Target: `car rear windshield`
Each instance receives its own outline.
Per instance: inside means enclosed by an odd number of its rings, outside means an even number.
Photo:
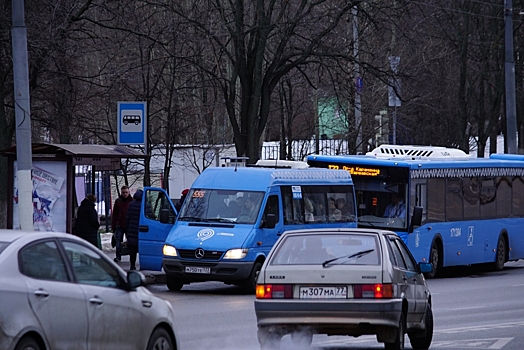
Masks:
[[[380,246],[376,235],[351,234],[319,234],[317,235],[292,235],[284,238],[280,243],[270,261],[270,265],[314,265],[318,264],[341,265],[380,265]]]

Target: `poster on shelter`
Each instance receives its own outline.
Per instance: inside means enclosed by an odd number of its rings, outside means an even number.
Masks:
[[[67,195],[66,191],[67,187],[67,171],[66,162],[50,161],[33,161],[32,178],[33,222],[35,231],[43,231],[66,232]],[[17,164],[15,160],[14,165],[14,181],[13,214],[13,229],[20,229],[19,218],[18,195]]]

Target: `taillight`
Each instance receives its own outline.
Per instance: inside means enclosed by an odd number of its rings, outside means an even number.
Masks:
[[[292,298],[293,296],[293,290],[292,285],[275,285],[268,284],[264,285],[256,285],[256,299],[271,299]]]
[[[354,285],[354,298],[393,298],[393,284],[371,284],[369,285]]]

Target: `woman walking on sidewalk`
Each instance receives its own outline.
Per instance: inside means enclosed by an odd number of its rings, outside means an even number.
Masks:
[[[100,225],[97,212],[95,208],[96,196],[92,194],[88,194],[85,199],[83,199],[77,211],[77,214],[75,222],[74,235],[78,236],[91,243],[95,246],[99,248],[98,243],[98,230]]]
[[[138,250],[139,230],[139,226],[141,209],[141,205],[143,194],[143,190],[137,190],[133,196],[133,201],[129,204],[126,217],[126,225],[127,247],[130,253],[130,270],[136,270],[136,261]],[[154,217],[152,209],[150,204],[146,201],[145,207],[146,209],[146,216],[150,217]]]

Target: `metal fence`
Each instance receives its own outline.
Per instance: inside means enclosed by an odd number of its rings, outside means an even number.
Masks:
[[[316,149],[315,140],[293,140],[291,145],[292,153],[290,158],[288,154],[288,159],[300,161],[304,161],[308,155],[314,154],[329,155],[342,155],[350,153],[347,141],[338,139],[321,139],[319,142],[319,150],[317,153]],[[280,142],[264,142],[264,143],[261,149],[261,159],[280,159]],[[288,146],[286,144],[286,152]]]

